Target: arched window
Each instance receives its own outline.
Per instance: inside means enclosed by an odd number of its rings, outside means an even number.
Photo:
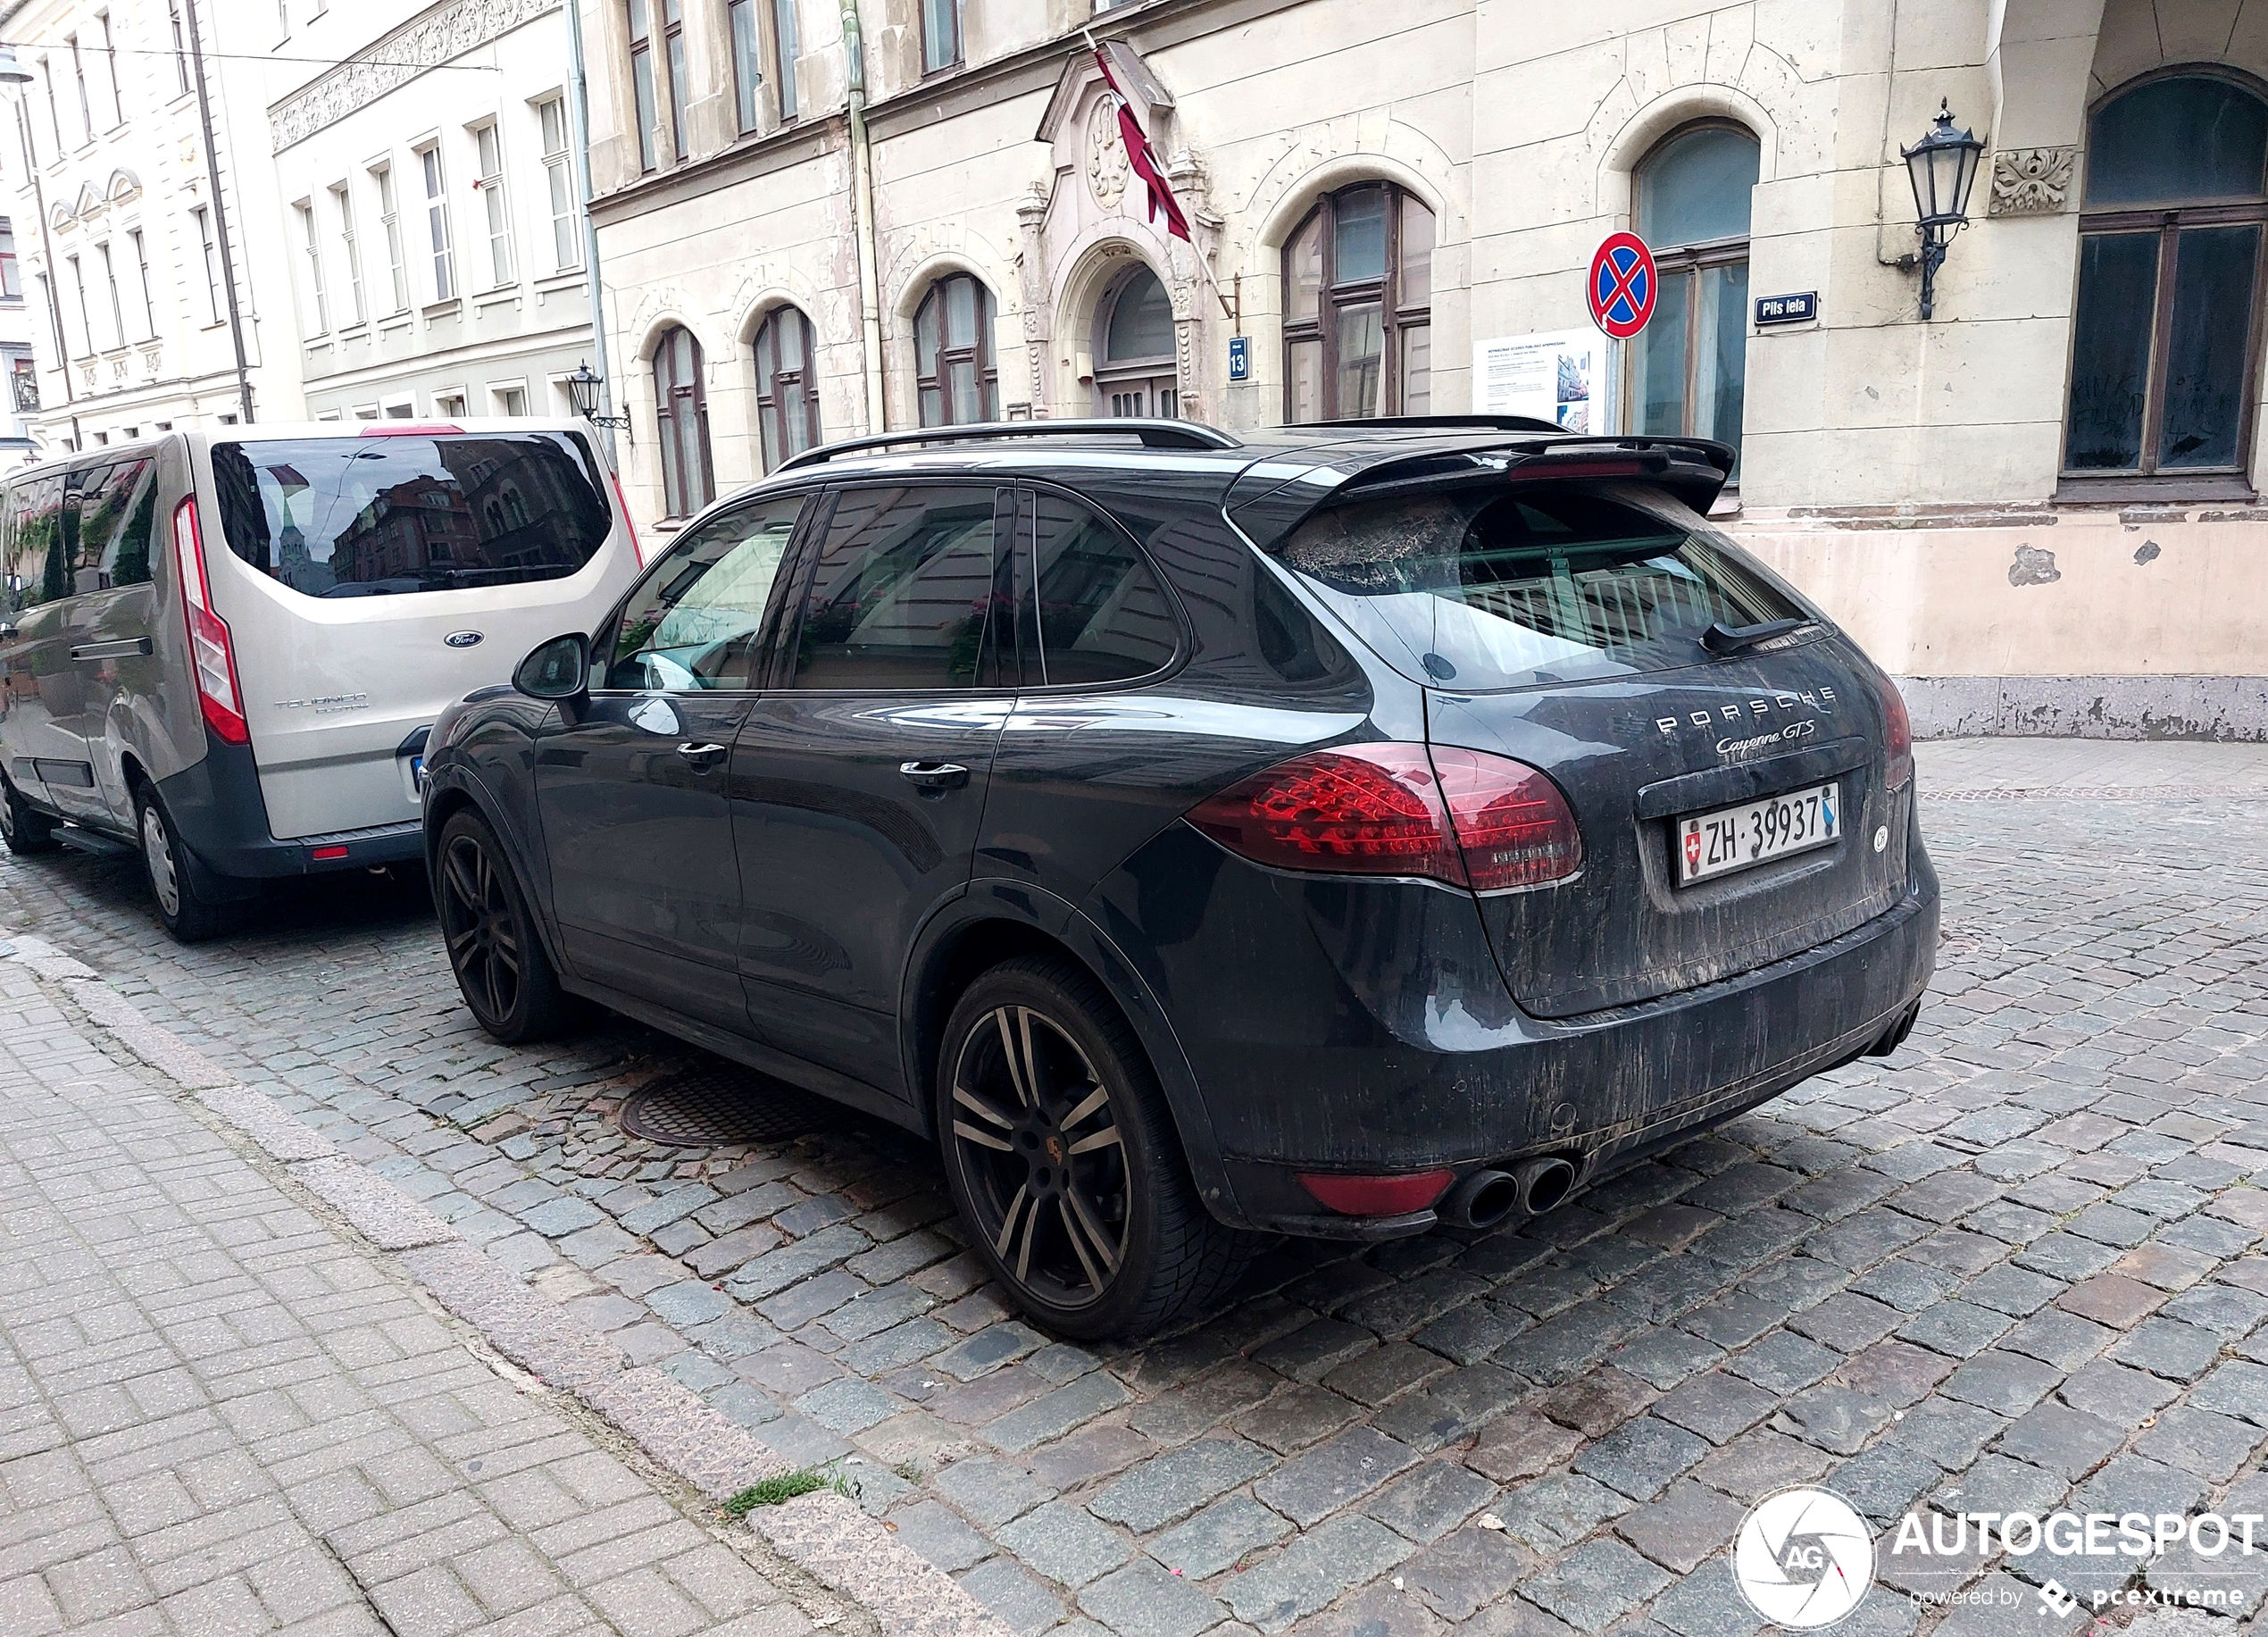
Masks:
[[[1633,431],[1708,437],[1739,446],[1744,405],[1751,196],[1759,178],[1760,147],[1755,136],[1738,126],[1706,122],[1674,132],[1640,163],[1634,178],[1635,230],[1655,253],[1660,282],[1654,315],[1633,344]]]
[[[763,471],[770,472],[786,459],[821,441],[813,331],[806,316],[795,307],[780,307],[766,316],[755,338],[758,416]]]
[[[1436,230],[1434,215],[1420,200],[1390,185],[1370,182],[1327,195],[1288,242],[1284,252],[1286,419],[1290,422],[1430,413],[1430,264]]]
[[[1138,265],[1120,278],[1098,305],[1096,343],[1096,393],[1100,411],[1114,417],[1147,416],[1175,419],[1180,414],[1174,321],[1170,297],[1155,274],[1147,265]]]
[[[989,289],[971,275],[962,273],[937,280],[917,310],[915,323],[920,419],[923,426],[966,424],[998,419],[997,369],[990,348],[995,308]]]
[[[705,505],[713,497],[702,351],[690,331],[680,327],[666,330],[654,351],[654,365],[658,437],[661,448],[666,516],[688,517]]]
[[[2263,221],[2268,221],[2268,104],[2249,86],[2219,74],[2193,71],[2144,81],[2115,95],[2094,111],[2088,143],[2064,465],[2068,474],[2179,479],[2240,474],[2247,464]]]

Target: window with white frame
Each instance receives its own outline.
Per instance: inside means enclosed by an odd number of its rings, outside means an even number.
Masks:
[[[136,266],[137,288],[139,298],[143,339],[155,339],[157,334],[146,239],[142,229],[133,228],[128,233]]]
[[[343,180],[329,188],[338,228],[341,252],[348,283],[350,322],[359,325],[365,322],[368,315],[350,184]]]
[[[90,355],[94,350],[84,273],[80,258],[75,255],[65,257],[74,298],[74,314],[78,321],[78,340],[80,344],[71,348],[73,356]]]
[[[377,191],[390,283],[391,304],[388,312],[401,313],[410,306],[403,231],[399,217],[392,165],[382,163],[369,168]]]
[[[437,141],[417,150],[423,181],[431,263],[434,299],[438,302],[453,298],[457,293],[452,238],[452,229],[442,155]]]
[[[311,338],[326,334],[329,329],[327,293],[321,249],[319,230],[312,201],[301,201],[293,206],[298,226],[305,261],[307,297],[304,305],[305,335]]]
[[[11,220],[0,216],[0,300],[21,303],[22,296],[19,266]]]
[[[97,13],[96,20],[101,35],[104,86],[107,91],[112,128],[124,123],[118,69],[118,54],[111,15],[105,12]]]
[[[581,259],[571,154],[569,142],[567,109],[563,98],[554,96],[539,103],[538,110],[550,213],[555,271],[565,271],[580,266]]]
[[[91,99],[88,88],[83,53],[79,37],[76,33],[66,37],[66,44],[70,54],[82,145],[91,144],[93,132]]]
[[[495,390],[492,395],[495,401],[496,413],[504,416],[523,416],[529,413],[527,392],[524,386],[510,386]]]
[[[60,158],[64,150],[64,142],[60,118],[60,103],[55,92],[50,63],[46,57],[41,57],[38,65],[43,96],[47,109],[56,156]]]
[[[493,121],[478,127],[474,132],[479,174],[474,185],[484,204],[492,287],[502,287],[513,281],[513,261],[510,220],[498,126]]]
[[[167,0],[171,48],[177,83],[176,96],[187,96],[191,88],[190,68],[187,32],[180,0]]]
[[[216,324],[221,322],[224,315],[223,297],[217,246],[213,235],[210,212],[204,207],[196,207],[191,211],[202,249],[202,258],[208,294],[209,323]]]
[[[108,329],[105,340],[110,347],[122,347],[127,339],[122,300],[111,243],[105,239],[96,246],[106,296]]]

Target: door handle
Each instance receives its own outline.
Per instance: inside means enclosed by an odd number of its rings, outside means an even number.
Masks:
[[[153,653],[151,638],[144,637],[103,640],[74,646],[70,649],[70,657],[74,662],[127,657],[146,657]]]
[[[971,770],[958,764],[910,761],[901,764],[899,771],[902,775],[921,790],[940,792],[966,786]]]
[[[687,742],[677,747],[678,754],[698,767],[706,768],[726,755],[729,747],[711,742]]]

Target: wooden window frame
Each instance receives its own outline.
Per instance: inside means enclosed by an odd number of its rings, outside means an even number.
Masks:
[[[1389,291],[1398,298],[1401,276],[1403,202],[1406,198],[1435,217],[1438,251],[1438,217],[1425,199],[1382,179],[1352,183],[1324,195],[1286,238],[1279,256],[1285,320],[1282,326],[1284,420],[1290,424],[1293,413],[1293,348],[1301,344],[1320,343],[1320,420],[1338,419],[1347,412],[1338,403],[1338,312],[1375,302],[1381,308],[1382,350],[1379,414],[1400,414],[1403,386],[1401,335],[1404,329],[1431,325],[1431,302],[1406,306],[1388,298]],[[1387,233],[1381,278],[1340,286],[1336,278],[1336,216],[1338,202],[1354,192],[1382,188],[1387,196]],[[1319,223],[1321,256],[1316,318],[1311,322],[1288,318],[1293,287],[1292,251],[1311,225]]]
[[[676,162],[682,163],[689,157],[685,80],[689,78],[684,35],[684,0],[653,0],[662,8],[662,70],[665,81],[662,100],[668,111],[671,154]]]
[[[1665,284],[1673,277],[1687,280],[1685,351],[1681,374],[1682,422],[1675,432],[1655,432],[1655,436],[1704,436],[1694,426],[1698,406],[1701,351],[1701,275],[1705,270],[1751,263],[1752,233],[1653,250],[1658,284]],[[1630,224],[1636,230],[1648,165],[1676,142],[1697,132],[1713,129],[1734,132],[1762,146],[1755,130],[1736,120],[1715,118],[1688,121],[1655,141],[1631,171]],[[1631,346],[1622,348],[1622,430],[1634,432],[1639,407],[1638,348]],[[1745,313],[1742,325],[1745,347],[1749,323]],[[1737,493],[1738,475],[1725,486]]]
[[[788,454],[788,416],[796,412],[793,402],[784,402],[790,386],[801,401],[806,439],[803,448],[816,447],[821,440],[820,406],[817,388],[815,352],[817,341],[816,328],[799,307],[780,306],[765,315],[752,343],[752,359],[756,379],[760,459],[764,472],[770,474]],[[771,370],[771,391],[765,391],[764,349],[767,338],[775,337],[774,326],[789,315],[803,326],[802,363],[795,370]],[[776,338],[772,339],[772,355],[777,358],[779,350]]]
[[[796,120],[801,112],[795,79],[796,62],[800,56],[800,18],[796,9],[797,0],[771,0],[771,50],[775,70],[775,101],[778,116],[783,124]]]
[[[918,8],[920,43],[922,54],[922,73],[924,77],[956,71],[965,65],[965,34],[959,0],[944,0],[944,4],[950,8],[953,22],[952,54],[949,60],[931,63],[929,0],[914,0]]]
[[[655,79],[656,70],[653,55],[652,10],[658,0],[624,0],[624,13],[630,72],[628,85],[632,121],[642,175],[654,173],[659,167],[659,151],[654,129],[660,102]],[[645,94],[643,108],[639,93],[642,82]]]
[[[669,494],[670,456],[662,455],[665,514],[671,518],[689,517],[705,508],[715,496],[705,378],[706,363],[697,338],[681,325],[665,330],[654,349],[651,363],[655,395],[656,434],[664,452],[674,448],[681,464],[683,415],[690,410],[701,465],[699,496],[687,492],[688,476],[680,464],[677,474],[678,495]],[[691,380],[684,382],[664,378],[664,359],[673,351],[676,336],[684,332],[691,347]],[[677,502],[687,502],[680,510]]]
[[[943,419],[936,424],[943,427],[962,424],[952,418],[952,396],[947,383],[950,365],[964,361],[974,363],[978,384],[988,407],[997,413],[999,400],[997,361],[993,355],[991,329],[997,316],[996,302],[988,285],[971,272],[952,272],[935,279],[916,310],[914,333],[916,354],[916,420],[919,423],[922,392],[935,389]],[[972,285],[980,296],[973,344],[957,348],[946,345],[944,305],[947,287],[963,279]],[[922,374],[920,355],[921,313],[934,304],[938,306],[938,346],[933,373]]]

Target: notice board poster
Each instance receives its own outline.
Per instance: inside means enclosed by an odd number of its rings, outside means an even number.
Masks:
[[[1606,341],[1595,329],[1541,333],[1483,340],[1475,345],[1473,373],[1473,413],[1520,414],[1549,421],[1572,432],[1585,433],[1605,430],[1608,425]]]

